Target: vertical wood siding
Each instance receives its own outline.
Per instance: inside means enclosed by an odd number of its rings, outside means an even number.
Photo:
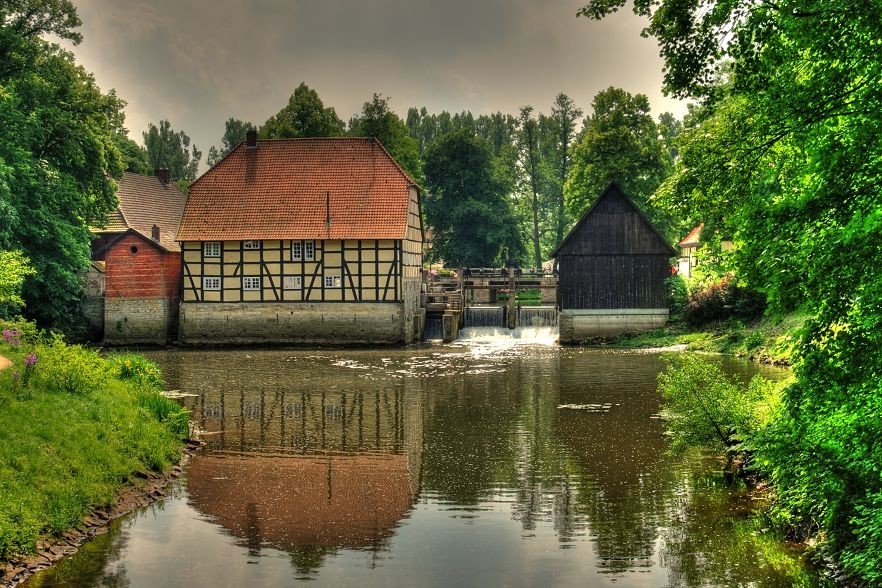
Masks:
[[[559,263],[558,301],[561,309],[592,309],[667,308],[667,290],[665,281],[670,275],[670,259],[673,254],[672,249],[647,222],[634,206],[614,185],[602,194],[599,201],[579,222],[557,252]]]

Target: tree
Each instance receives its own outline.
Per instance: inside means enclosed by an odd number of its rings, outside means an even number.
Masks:
[[[546,147],[547,153],[547,158],[551,163],[553,171],[549,178],[550,186],[556,206],[555,233],[555,246],[563,241],[564,233],[570,221],[566,212],[564,187],[572,167],[572,146],[576,137],[576,124],[583,113],[565,93],[560,93],[556,96],[552,106],[551,115],[547,120],[548,130],[543,134],[551,139]]]
[[[22,289],[26,278],[36,273],[26,256],[20,251],[6,251],[0,250],[0,318],[8,319],[13,318],[24,304],[22,296]]]
[[[353,136],[368,137],[375,137],[380,141],[389,153],[408,174],[419,184],[423,177],[418,141],[411,136],[404,122],[393,112],[389,108],[388,102],[390,98],[375,93],[370,101],[364,103],[362,113],[349,120],[349,134]]]
[[[425,166],[426,180],[429,191],[425,199],[427,222],[434,232],[434,250],[449,266],[489,267],[500,264],[507,256],[515,258],[521,251],[517,228],[517,220],[507,197],[506,182],[495,173],[493,157],[488,144],[465,131],[459,131],[442,136],[427,149]]]
[[[780,313],[802,305],[809,317],[797,346],[796,381],[785,390],[785,404],[776,421],[756,440],[758,464],[776,485],[779,512],[799,527],[825,531],[826,549],[852,574],[869,585],[882,582],[882,486],[877,467],[882,461],[882,426],[878,417],[882,408],[882,275],[879,271],[882,235],[882,96],[880,92],[882,9],[880,3],[854,0],[753,2],[748,0],[712,3],[638,0],[634,11],[651,18],[646,33],[657,38],[665,62],[665,85],[668,92],[702,101],[680,138],[680,159],[675,172],[659,192],[659,201],[669,210],[702,218],[734,240],[733,266],[739,278],[767,293],[772,308]],[[582,13],[599,19],[624,4],[626,0],[595,0],[583,8]]]
[[[261,136],[268,138],[329,137],[340,136],[344,135],[344,123],[337,115],[334,108],[325,106],[315,90],[309,87],[302,81],[290,97],[287,105],[275,115],[266,121],[260,130]]]
[[[641,94],[632,95],[624,90],[611,87],[596,95],[592,104],[593,113],[586,119],[582,135],[574,149],[571,173],[564,187],[567,203],[573,215],[578,217],[609,182],[616,181],[646,209],[649,198],[663,180],[669,167],[667,156],[660,141],[658,128],[651,116],[648,98]]]
[[[533,255],[532,262],[534,267],[538,268],[542,267],[542,256],[540,248],[540,207],[539,198],[540,168],[538,139],[539,129],[531,106],[524,106],[520,110],[518,141],[521,167],[530,196],[531,230],[531,240],[533,247]]]
[[[225,131],[221,139],[221,148],[213,146],[209,149],[207,160],[208,166],[212,167],[235,148],[238,144],[245,140],[248,131],[256,128],[249,122],[242,121],[231,117],[225,123]]]
[[[189,136],[183,131],[174,132],[169,121],[165,119],[160,121],[159,126],[149,123],[147,131],[143,133],[144,143],[149,165],[154,169],[169,169],[171,181],[183,183],[184,187],[196,179],[199,164],[202,154],[195,145],[191,146]]]
[[[81,37],[73,30],[80,22],[70,2],[25,1],[0,5],[0,192],[0,250],[21,250],[36,272],[26,277],[22,291],[27,316],[46,326],[70,329],[78,322],[78,306],[81,294],[80,276],[90,262],[90,226],[101,226],[117,204],[113,179],[120,176],[124,167],[113,135],[123,128],[122,102],[112,93],[102,94],[91,75],[75,64],[71,54],[42,40],[42,35],[52,33],[76,42]]]
[[[147,175],[152,171],[147,161],[147,154],[145,150],[134,141],[127,136],[124,129],[113,132],[113,141],[123,160],[126,171]]]

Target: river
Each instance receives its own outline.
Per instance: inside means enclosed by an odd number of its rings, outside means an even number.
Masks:
[[[316,586],[809,586],[820,582],[764,526],[753,499],[722,475],[720,460],[699,453],[671,456],[665,435],[655,378],[664,365],[658,353],[558,347],[551,339],[468,334],[458,345],[388,350],[166,350],[146,354],[162,366],[168,386],[180,391],[206,441],[164,500],[119,521],[73,557],[32,579],[31,586],[275,586],[307,581]],[[772,378],[784,377],[785,371],[728,358],[719,358],[727,373],[746,380],[756,373]]]

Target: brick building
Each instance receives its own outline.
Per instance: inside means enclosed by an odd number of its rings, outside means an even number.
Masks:
[[[92,315],[101,317],[103,341],[111,345],[144,344],[164,344],[177,338],[177,327],[181,277],[181,252],[175,237],[183,212],[186,197],[169,179],[168,170],[157,170],[157,176],[147,176],[126,172],[120,181],[118,191],[119,205],[104,228],[95,230],[97,237],[93,243],[93,270],[87,297],[96,295],[100,289],[103,306],[100,312],[95,312],[94,300],[91,301]],[[95,272],[103,273],[103,287],[96,285]]]
[[[186,344],[239,343],[407,343],[421,338],[424,314],[420,304],[423,242],[419,189],[375,138],[320,138],[259,140],[253,130],[244,142],[190,186],[188,202],[177,238],[182,248],[183,262],[180,340]]]

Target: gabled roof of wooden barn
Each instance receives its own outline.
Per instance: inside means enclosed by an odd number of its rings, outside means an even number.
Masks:
[[[91,229],[98,234],[134,232],[151,241],[152,228],[155,224],[159,229],[159,243],[166,251],[180,251],[180,246],[175,240],[176,233],[184,212],[186,197],[173,183],[165,183],[158,177],[128,172],[124,172],[123,176],[118,182],[117,196],[119,201],[117,209],[110,214],[106,227]]]
[[[404,239],[407,231],[411,187],[417,186],[375,138],[298,138],[256,141],[256,148],[241,144],[191,185],[187,204],[177,237],[178,241],[296,239]]]
[[[646,226],[654,235],[662,246],[659,251],[668,252],[672,257],[680,254],[676,250],[646,216],[639,207],[615,181],[608,184],[595,201],[585,212],[576,224],[551,254],[552,258],[557,257],[566,247],[574,236],[580,233],[586,223],[600,206],[603,201],[610,197],[617,195],[630,206]]]

